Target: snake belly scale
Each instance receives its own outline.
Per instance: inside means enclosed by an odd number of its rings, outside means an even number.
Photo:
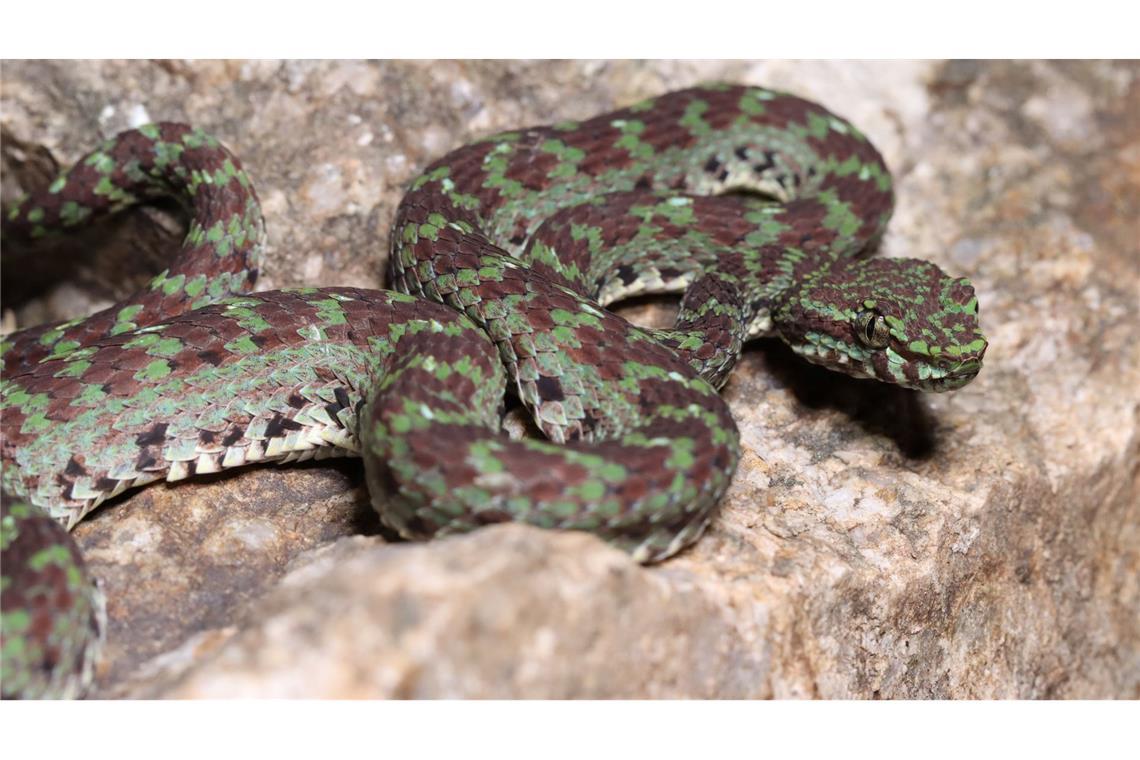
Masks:
[[[411,184],[396,213],[390,237],[390,291],[339,287],[253,292],[265,233],[257,196],[239,160],[207,133],[168,122],[122,133],[83,158],[49,187],[19,200],[4,216],[4,241],[49,235],[158,195],[179,197],[192,221],[173,265],[135,295],[89,318],[17,331],[4,340],[0,399],[3,439],[3,695],[76,696],[88,687],[100,640],[101,598],[85,574],[81,554],[65,532],[102,502],[132,487],[255,463],[343,455],[363,456],[369,492],[384,522],[408,538],[424,539],[510,519],[548,528],[592,531],[644,563],[664,559],[699,539],[740,460],[739,433],[718,392],[748,339],[776,335],[804,358],[849,374],[931,391],[958,389],[978,373],[986,346],[972,285],[923,261],[865,256],[884,230],[892,208],[892,179],[878,152],[854,126],[809,100],[756,87],[710,85],[671,93],[592,119],[498,134],[460,148],[430,165]],[[634,293],[684,292],[675,325],[658,330],[635,327],[604,307]],[[546,438],[510,438],[500,430],[506,390],[516,393]]]

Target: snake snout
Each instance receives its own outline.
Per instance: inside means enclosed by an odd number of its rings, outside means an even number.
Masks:
[[[947,375],[948,379],[958,380],[964,384],[966,382],[972,379],[979,373],[982,366],[980,358],[961,362],[954,367],[950,369]]]

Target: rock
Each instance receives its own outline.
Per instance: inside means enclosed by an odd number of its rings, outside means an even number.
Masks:
[[[95,576],[107,594],[108,639],[99,682],[113,685],[141,664],[178,646],[191,634],[224,626],[283,575],[290,560],[305,550],[354,534],[375,535],[380,525],[364,491],[359,463],[346,460],[334,465],[252,469],[210,480],[169,486],[162,483],[106,505],[76,528],[75,535]]]
[[[591,537],[506,526],[423,545],[384,545],[353,462],[249,470],[175,488],[151,487],[102,510],[74,532],[107,592],[111,628],[100,696],[542,696],[1132,698],[1140,696],[1140,353],[1136,239],[1140,239],[1140,66],[1133,62],[784,63],[580,62],[9,62],[0,73],[5,201],[90,148],[95,139],[146,119],[190,120],[219,136],[244,160],[264,201],[271,244],[260,285],[381,285],[389,223],[406,181],[432,158],[475,137],[506,128],[586,116],[705,79],[725,79],[777,86],[818,100],[851,119],[879,146],[896,176],[897,210],[881,254],[926,258],[975,282],[990,346],[980,378],[959,393],[929,397],[826,374],[763,340],[747,350],[724,391],[741,428],[745,456],[719,517],[694,549],[660,566],[641,568]],[[121,294],[120,276],[155,263],[180,237],[178,217],[162,208],[134,213],[93,242],[79,274],[16,310],[20,324],[47,317],[53,305],[83,310]],[[23,284],[5,268],[5,309]],[[664,310],[652,303],[636,314],[659,319]]]
[[[312,552],[249,612],[249,622],[188,673],[151,683],[129,696],[190,698],[245,697],[391,697],[575,698],[603,694],[615,697],[756,695],[763,689],[763,657],[735,637],[724,611],[683,572],[646,573],[620,552],[585,534],[545,532],[525,526],[505,525],[424,545],[385,546],[363,537],[347,538]]]

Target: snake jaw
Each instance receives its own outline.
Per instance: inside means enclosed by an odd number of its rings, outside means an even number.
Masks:
[[[940,392],[959,389],[969,383],[979,373],[983,363],[980,358],[967,360],[943,367],[932,366],[931,373],[924,383],[917,387],[921,390]],[[981,353],[985,353],[983,348]]]
[[[969,383],[979,372],[982,366],[981,356],[983,348],[977,357],[953,363],[936,364],[905,357],[892,347],[868,354],[852,344],[827,344],[819,333],[808,335],[805,342],[790,344],[795,353],[811,363],[858,378],[874,379],[912,389],[928,392],[942,392],[959,389]]]
[[[828,345],[822,341],[823,336],[818,333],[808,333],[803,342],[789,343],[793,351],[798,355],[811,363],[844,373],[854,377],[869,378],[879,377],[873,363],[867,360],[853,358],[853,354],[836,345]]]

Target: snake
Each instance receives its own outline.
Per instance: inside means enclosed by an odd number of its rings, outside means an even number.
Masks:
[[[87,317],[15,331],[3,341],[2,412],[3,696],[76,698],[90,689],[105,627],[104,601],[68,531],[101,503],[135,487],[254,464],[336,456],[361,456],[370,498],[383,523],[410,540],[450,535],[505,521],[595,534],[645,564],[664,560],[696,542],[711,521],[741,457],[740,434],[719,390],[750,339],[775,336],[806,360],[852,376],[933,392],[959,389],[979,373],[986,346],[973,285],[923,260],[873,256],[893,210],[893,180],[879,152],[854,125],[812,101],[762,87],[715,83],[667,93],[596,117],[504,132],[471,142],[428,165],[407,187],[391,227],[387,256],[390,290],[332,287],[254,291],[267,234],[254,186],[236,156],[202,129],[165,121],[125,131],[86,155],[47,187],[24,196],[3,214],[4,242],[32,243],[158,197],[176,197],[189,217],[188,233],[169,267],[123,301]],[[606,307],[631,295],[681,293],[675,322],[663,328],[636,327]],[[503,427],[504,398],[515,395],[538,428],[532,435],[508,434]]]

